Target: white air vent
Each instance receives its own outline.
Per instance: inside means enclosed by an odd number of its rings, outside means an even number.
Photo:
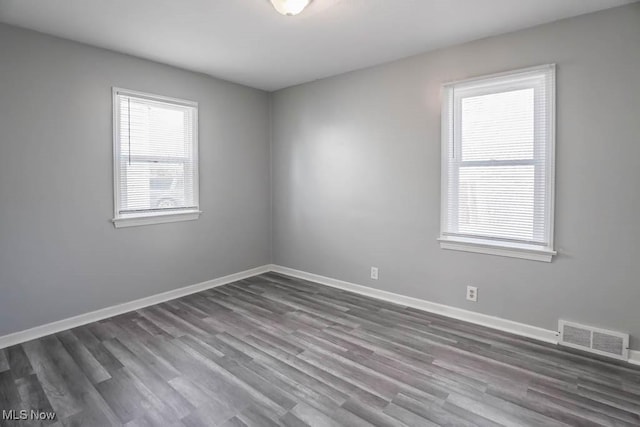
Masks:
[[[629,355],[629,335],[623,333],[611,331],[561,320],[559,322],[560,340],[560,344],[566,346],[594,353],[600,355],[628,361]]]

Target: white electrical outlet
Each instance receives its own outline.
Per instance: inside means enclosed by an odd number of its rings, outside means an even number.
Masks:
[[[370,275],[372,280],[378,280],[378,268],[376,267],[371,267],[371,273]]]
[[[467,290],[466,299],[470,301],[477,302],[478,295],[478,291],[477,287],[469,286],[467,286]]]

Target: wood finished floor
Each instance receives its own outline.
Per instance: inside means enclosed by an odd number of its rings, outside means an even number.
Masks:
[[[0,409],[35,409],[57,412],[57,421],[48,425],[207,426],[332,426],[387,426],[606,425],[613,426],[640,425],[640,370],[592,359],[495,331],[300,280],[270,273],[5,349],[0,351]],[[30,423],[2,421],[2,425],[26,425]]]

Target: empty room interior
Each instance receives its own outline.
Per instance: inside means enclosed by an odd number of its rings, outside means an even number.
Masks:
[[[0,0],[0,426],[640,426],[640,2],[631,0]]]

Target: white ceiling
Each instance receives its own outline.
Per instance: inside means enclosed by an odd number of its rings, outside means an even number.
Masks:
[[[381,63],[446,46],[528,27],[552,21],[634,2],[636,0],[314,0],[302,14],[294,17],[281,16],[271,6],[268,0],[0,0],[0,21],[19,26],[169,64],[265,90],[273,90]]]

